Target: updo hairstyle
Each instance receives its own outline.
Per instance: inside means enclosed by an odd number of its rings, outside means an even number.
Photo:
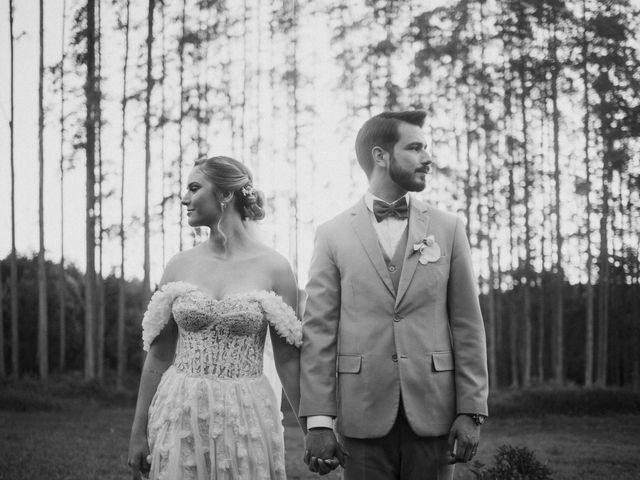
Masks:
[[[216,190],[224,194],[232,192],[234,196],[230,206],[236,209],[243,220],[260,220],[265,217],[264,204],[264,193],[254,188],[252,183],[253,179],[251,172],[243,163],[226,156],[217,156],[208,158],[198,159],[194,165],[199,168],[214,186]]]

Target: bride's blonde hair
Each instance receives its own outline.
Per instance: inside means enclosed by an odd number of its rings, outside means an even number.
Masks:
[[[232,158],[224,156],[216,156],[196,160],[195,164],[213,185],[216,191],[225,194],[233,193],[233,197],[229,206],[237,211],[243,220],[260,220],[265,217],[264,202],[264,194],[253,187],[253,177],[249,169],[242,163]],[[218,227],[216,231],[212,231],[212,235],[221,246],[226,247],[226,237]],[[224,203],[222,208],[228,208]]]

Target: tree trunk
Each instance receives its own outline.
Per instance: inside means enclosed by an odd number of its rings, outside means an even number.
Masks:
[[[584,385],[589,388],[593,382],[594,358],[594,292],[592,279],[593,259],[591,240],[592,231],[591,226],[591,215],[592,209],[590,197],[591,193],[590,160],[589,150],[590,134],[590,126],[589,81],[587,60],[588,56],[588,43],[586,35],[586,0],[583,0],[582,63],[582,78],[584,93],[584,102],[583,107],[585,111],[583,128],[584,136],[584,147],[586,190],[586,223],[587,259],[586,263],[587,279],[585,297],[586,308],[585,327],[585,358]]]
[[[125,272],[125,242],[124,219],[124,197],[126,153],[126,142],[127,134],[126,115],[128,98],[127,85],[127,81],[129,50],[130,12],[130,0],[126,0],[125,21],[123,25],[125,30],[125,44],[123,72],[123,82],[121,107],[121,139],[120,143],[121,155],[120,198],[120,216],[119,233],[121,257],[120,262],[120,274],[118,282],[118,304],[117,337],[117,363],[116,388],[121,391],[124,387],[124,379],[126,372],[126,352],[125,333],[126,329],[125,304],[125,280],[124,276]]]
[[[97,101],[95,74],[95,0],[87,0],[87,53],[86,57],[87,73],[87,79],[85,85],[86,107],[87,112],[85,121],[86,139],[86,259],[85,290],[84,375],[86,381],[95,378],[95,340],[94,333],[96,314],[95,304],[96,296],[95,247],[95,195],[94,191],[95,185],[95,136]]]
[[[612,140],[609,134],[603,130],[603,144],[604,148],[603,161],[602,186],[602,202],[600,223],[599,290],[598,345],[598,355],[596,379],[597,386],[605,387],[607,382],[608,354],[608,331],[609,299],[609,264],[608,241],[609,201],[609,189],[611,178],[611,170],[610,161],[608,157],[613,149]],[[603,123],[607,121],[603,117]]]
[[[43,0],[39,0],[39,75],[38,104],[39,115],[38,128],[39,185],[39,243],[38,266],[38,362],[39,377],[43,380],[47,379],[49,370],[48,359],[48,328],[47,305],[47,286],[44,239],[44,155],[43,144],[44,122],[44,110],[43,103],[44,97],[43,88],[44,72],[43,49],[44,37]]]
[[[64,82],[65,78],[65,62],[66,56],[65,51],[66,47],[65,42],[66,14],[66,0],[63,0],[63,5],[61,49],[62,55],[60,66],[60,177],[60,237],[61,251],[59,271],[58,289],[59,303],[59,359],[58,363],[59,369],[62,373],[66,368],[66,283],[65,260],[64,254],[65,250],[64,225],[65,214],[64,205],[64,181],[65,177],[64,156],[65,122],[65,86]]]
[[[563,254],[562,256],[563,239],[561,229],[560,185],[560,158],[559,135],[559,119],[560,115],[558,107],[558,71],[560,67],[557,57],[557,34],[555,25],[557,21],[555,17],[552,21],[551,55],[552,61],[551,90],[553,113],[553,137],[554,169],[555,211],[556,255],[555,276],[556,284],[554,290],[554,319],[552,323],[552,350],[553,376],[555,384],[562,384],[564,380],[564,361],[563,354],[564,350],[563,305],[563,296],[564,276],[562,264]]]
[[[96,38],[97,50],[97,106],[96,111],[97,133],[96,139],[97,143],[98,185],[98,196],[97,200],[98,210],[98,267],[97,290],[97,321],[96,352],[97,378],[101,380],[104,378],[104,359],[105,325],[106,321],[105,314],[105,300],[103,268],[103,245],[104,239],[103,216],[103,173],[102,140],[102,61],[101,1],[97,2],[97,34]]]
[[[151,154],[150,135],[150,103],[153,84],[152,73],[152,56],[153,34],[153,18],[155,6],[155,0],[149,0],[148,5],[147,28],[147,34],[146,45],[147,49],[145,111],[145,168],[144,193],[145,197],[144,204],[144,269],[143,292],[145,304],[151,294],[150,283],[150,232],[149,209],[149,175]]]
[[[466,174],[466,180],[464,188],[465,198],[466,233],[466,235],[470,243],[471,248],[473,248],[471,233],[471,225],[472,221],[471,216],[472,190],[472,170],[471,151],[472,135],[470,129],[471,128],[470,121],[469,106],[466,100],[465,102],[465,114],[466,136],[466,140],[465,144],[466,148],[466,165],[467,169]]]
[[[541,239],[541,246],[542,270],[538,277],[538,339],[537,364],[538,382],[543,383],[545,378],[544,365],[545,326],[545,304],[544,283],[544,279],[543,275],[545,270],[544,265],[545,252],[544,249],[544,235]],[[544,233],[544,225],[542,230]]]
[[[2,272],[0,268],[0,379],[4,379],[6,377],[5,352],[4,345],[5,341],[4,332],[4,308],[2,308],[4,301],[4,287],[3,283]]]
[[[10,130],[10,144],[11,196],[11,244],[10,267],[11,323],[11,347],[12,375],[15,379],[19,377],[19,345],[18,318],[19,314],[18,305],[18,279],[17,264],[15,218],[15,181],[14,136],[14,105],[15,101],[14,96],[14,35],[13,31],[14,21],[14,13],[13,0],[9,0],[10,50],[10,120],[9,124]]]
[[[186,113],[185,108],[184,65],[185,61],[184,56],[184,45],[186,34],[186,6],[187,0],[183,0],[181,18],[181,37],[179,41],[179,83],[180,97],[179,101],[180,109],[180,114],[178,122],[178,139],[179,145],[178,166],[178,199],[181,203],[182,196],[182,167],[184,155],[183,134],[183,125]],[[180,202],[179,207],[179,236],[179,251],[183,251],[183,209]]]
[[[293,136],[292,155],[292,167],[294,180],[294,187],[290,198],[291,224],[292,228],[291,237],[291,260],[295,277],[298,278],[299,268],[299,233],[300,229],[299,208],[299,170],[298,166],[299,136],[299,131],[298,82],[299,78],[298,63],[298,0],[292,0],[291,24],[291,28],[289,33],[291,37],[291,57],[290,55],[291,81],[290,97],[293,120],[293,125],[292,132]]]
[[[522,91],[521,98],[521,111],[522,131],[523,139],[522,144],[524,175],[524,196],[523,201],[525,209],[524,217],[525,227],[525,257],[524,272],[523,299],[524,302],[522,314],[523,324],[523,340],[524,346],[523,357],[523,368],[522,383],[524,388],[530,385],[532,361],[532,341],[531,306],[530,280],[531,278],[531,242],[530,219],[530,192],[531,186],[529,158],[528,157],[528,124],[526,102],[528,94],[526,83],[526,74],[523,64],[519,69],[519,73]]]
[[[166,261],[166,229],[165,225],[166,215],[166,204],[167,202],[165,186],[165,175],[167,171],[165,147],[167,115],[166,104],[166,93],[167,65],[166,60],[167,56],[166,47],[166,23],[165,2],[160,2],[160,10],[162,34],[161,37],[161,97],[161,137],[160,142],[161,150],[160,155],[161,167],[161,176],[160,180],[161,188],[161,198],[160,223],[162,247],[162,265],[164,269]],[[126,53],[128,57],[128,46],[125,47]],[[127,0],[127,12],[129,8],[129,0]],[[128,42],[128,29],[126,36]],[[126,73],[126,65],[125,67],[125,75]]]

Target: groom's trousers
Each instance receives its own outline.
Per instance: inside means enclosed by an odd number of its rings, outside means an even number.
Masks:
[[[340,436],[340,440],[349,455],[346,468],[343,475],[344,480],[453,480],[454,466],[447,464],[448,454],[447,435],[436,437],[419,437],[412,431],[401,405],[397,418],[389,433],[383,437],[370,439],[362,439]]]

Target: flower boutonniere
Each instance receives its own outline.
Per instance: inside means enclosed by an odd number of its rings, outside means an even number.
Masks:
[[[429,235],[420,242],[413,245],[413,254],[419,252],[420,256],[418,261],[423,265],[428,263],[437,261],[441,256],[441,250],[439,244],[435,240],[434,235]]]

